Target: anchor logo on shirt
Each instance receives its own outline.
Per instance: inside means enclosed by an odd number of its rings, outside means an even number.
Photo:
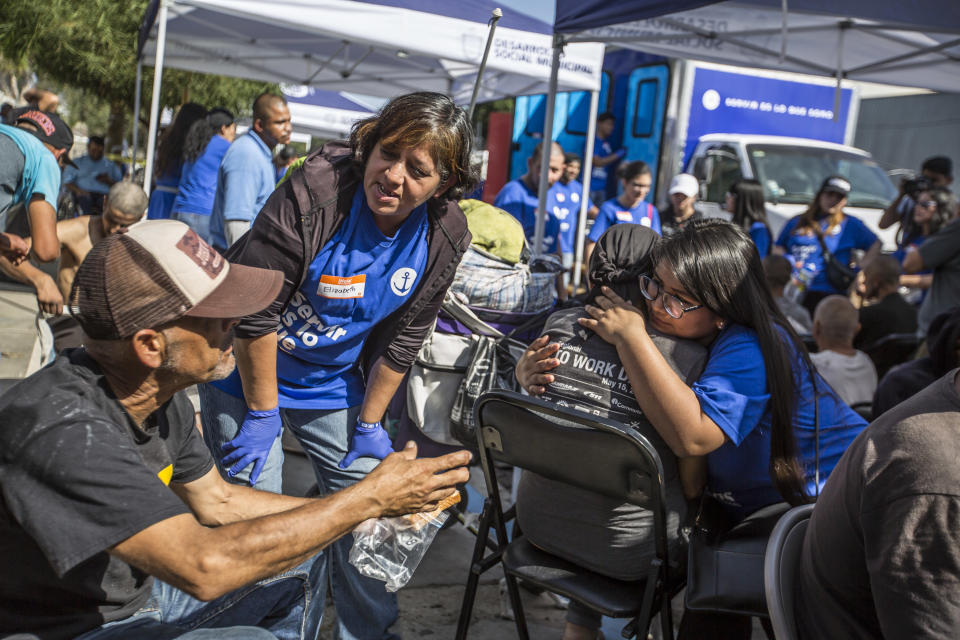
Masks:
[[[417,276],[417,272],[411,268],[400,268],[391,275],[390,284],[391,289],[397,296],[406,296],[412,289]]]

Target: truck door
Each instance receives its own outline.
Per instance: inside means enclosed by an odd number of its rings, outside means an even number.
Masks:
[[[623,145],[626,150],[625,161],[642,160],[650,166],[655,186],[658,182],[658,172],[664,122],[669,93],[670,71],[667,63],[657,63],[636,68],[629,75],[626,107],[623,128]],[[647,197],[650,202],[658,201],[659,194],[653,192]]]
[[[517,96],[514,110],[513,145],[510,164],[509,179],[513,180],[524,174],[527,169],[527,160],[543,136],[546,105],[546,96],[541,94],[532,96]],[[590,92],[558,92],[555,106],[553,130],[553,137],[563,148],[565,152],[573,151],[583,156],[588,122],[590,99]],[[601,89],[598,105],[601,113],[607,109],[610,84],[608,73],[603,73]]]

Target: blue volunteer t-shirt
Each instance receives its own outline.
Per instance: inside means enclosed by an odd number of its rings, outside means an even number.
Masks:
[[[594,165],[591,174],[591,191],[605,191],[609,172],[609,165],[602,167]],[[603,140],[597,137],[594,144],[594,155],[603,158],[608,157],[614,153],[612,146],[608,140]]]
[[[211,215],[217,187],[217,181],[219,166],[231,143],[225,138],[219,135],[214,135],[207,144],[202,154],[193,162],[185,162],[182,167],[178,193],[173,205],[173,211],[202,215]]]
[[[73,160],[76,167],[69,166],[64,170],[63,183],[74,184],[79,188],[94,193],[105,194],[109,192],[110,187],[96,179],[98,175],[105,173],[115,182],[120,181],[123,176],[121,167],[104,156],[95,161],[86,155]]]
[[[224,155],[219,167],[210,228],[214,246],[227,247],[226,236],[226,221],[245,221],[251,224],[273,191],[276,183],[276,173],[272,158],[272,151],[255,132],[251,130],[237,138]]]
[[[539,202],[537,191],[529,188],[522,179],[517,179],[507,183],[498,194],[493,205],[508,212],[520,221],[529,244],[533,247],[536,219],[536,214]],[[544,231],[543,248],[544,253],[555,253],[559,252],[558,239],[560,232],[560,224],[558,218],[548,214]],[[546,206],[548,212],[552,212],[557,204],[554,191],[548,190]]]
[[[783,500],[772,484],[769,472],[771,429],[770,395],[767,385],[763,356],[755,331],[740,325],[731,325],[722,331],[711,345],[705,370],[693,387],[703,412],[715,422],[730,440],[707,456],[708,475],[707,490],[728,508],[735,518],[740,519],[762,507]],[[822,485],[850,443],[866,426],[866,421],[843,403],[819,375],[817,379],[820,408],[820,481]],[[794,373],[800,380],[794,416],[794,431],[799,457],[807,479],[807,492],[815,495],[816,443],[812,376],[795,349],[791,349]]]
[[[588,237],[592,242],[596,242],[609,227],[621,223],[629,223],[638,224],[651,228],[659,234],[661,233],[661,223],[658,210],[651,204],[644,201],[632,208],[626,209],[620,204],[616,197],[603,203],[600,208]]]
[[[22,177],[13,194],[11,205],[22,203],[29,204],[34,195],[41,194],[46,202],[56,210],[61,180],[61,173],[56,158],[34,135],[23,129],[8,125],[0,124],[0,134],[5,135],[14,142],[24,156],[24,163]],[[0,212],[1,217],[6,212]]]
[[[414,210],[393,237],[387,237],[377,228],[362,189],[357,189],[350,215],[310,264],[305,282],[281,314],[282,325],[278,335],[277,375],[280,407],[303,409],[341,409],[359,405],[363,399],[364,387],[359,362],[365,340],[377,324],[400,307],[414,291],[425,269],[428,253],[427,235],[428,231],[427,208],[425,204]],[[243,397],[240,377],[236,370],[229,378],[212,384],[234,396]]]
[[[573,254],[575,245],[575,237],[579,212],[579,195],[575,206],[567,186],[558,181],[549,189],[548,198],[553,200],[553,206],[550,210],[551,217],[555,219],[559,228],[559,249],[561,253]]]
[[[754,243],[761,258],[766,257],[770,252],[772,238],[769,229],[761,221],[753,222],[750,228],[749,233]]]
[[[826,275],[823,252],[816,235],[808,233],[802,234],[793,234],[794,230],[800,221],[801,216],[796,216],[786,223],[775,244],[783,249],[792,259],[795,272],[805,266],[814,276],[809,286],[809,290],[832,293],[844,293],[835,289],[829,282]],[[842,222],[827,233],[827,219],[820,221],[825,247],[843,264],[849,264],[853,250],[858,249],[866,251],[877,241],[877,237],[860,219],[850,216],[844,216]]]

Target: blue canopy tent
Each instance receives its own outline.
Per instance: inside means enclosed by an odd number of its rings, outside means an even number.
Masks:
[[[139,33],[139,60],[154,62],[154,103],[158,98],[163,66],[386,97],[419,90],[431,90],[449,94],[462,103],[469,102],[488,38],[488,23],[497,4],[488,0],[271,0],[151,0]],[[498,23],[480,89],[480,100],[544,92],[550,71],[551,25],[510,11]],[[568,63],[559,73],[559,85],[569,90],[589,90],[600,86],[601,44],[569,45],[566,54]],[[150,169],[157,107],[152,103],[147,163]]]
[[[558,61],[561,49],[574,43],[598,42],[670,57],[835,77],[838,85],[842,79],[869,81],[960,93],[960,2],[939,0],[768,0],[624,0],[614,3],[607,0],[556,0],[554,62]],[[584,180],[588,189],[594,130],[592,122],[588,132]],[[548,94],[545,139],[550,138],[555,90]],[[541,189],[541,210],[546,197],[545,189]],[[538,220],[538,235],[544,224]]]

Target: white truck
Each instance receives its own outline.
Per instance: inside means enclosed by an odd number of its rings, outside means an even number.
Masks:
[[[881,231],[878,226],[883,209],[897,196],[897,190],[887,175],[871,158],[870,153],[848,146],[809,139],[762,135],[714,133],[701,136],[686,166],[686,171],[696,176],[701,184],[701,204],[706,215],[730,218],[721,208],[730,185],[740,178],[754,178],[763,185],[768,222],[775,240],[786,221],[804,211],[815,195],[825,177],[838,173],[848,178],[852,186],[845,212],[860,219],[882,239],[884,251],[896,250],[896,226]]]

